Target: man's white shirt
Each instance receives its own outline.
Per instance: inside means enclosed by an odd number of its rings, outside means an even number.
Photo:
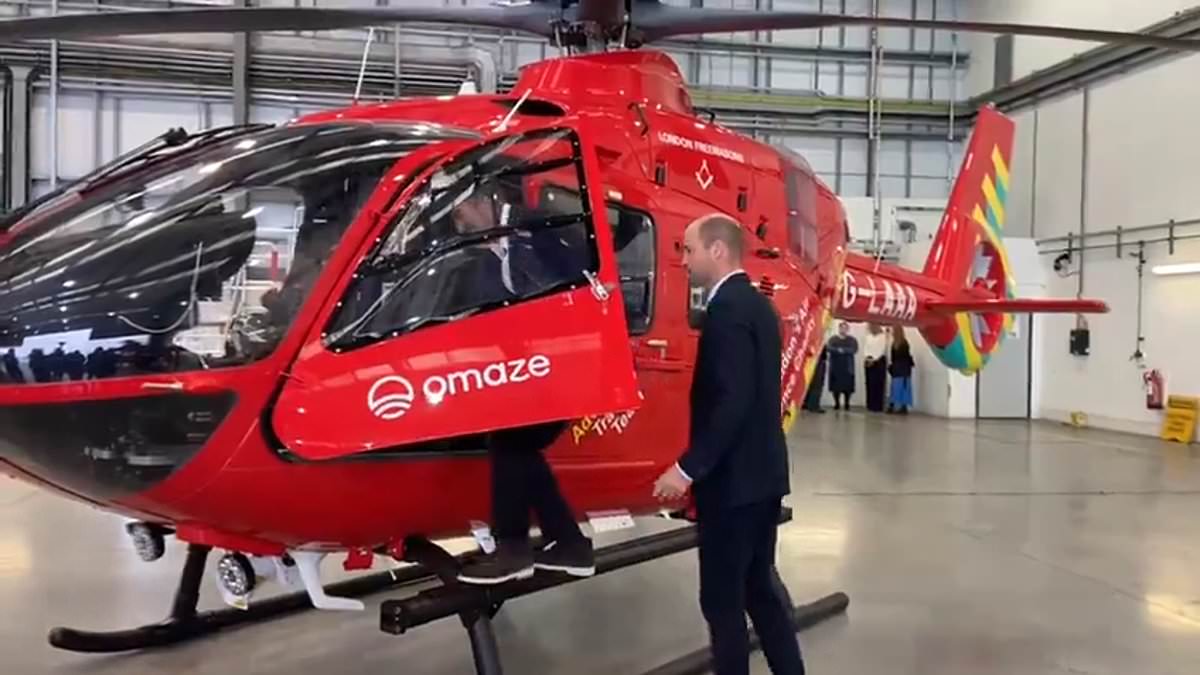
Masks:
[[[710,290],[706,302],[706,304],[711,302],[716,295],[721,286],[730,278],[735,275],[746,272],[743,269],[739,268],[730,272],[717,281]]]
[[[865,338],[864,353],[864,357],[868,359],[878,360],[885,356],[887,345],[887,336],[882,332],[878,334],[872,334],[868,333]]]

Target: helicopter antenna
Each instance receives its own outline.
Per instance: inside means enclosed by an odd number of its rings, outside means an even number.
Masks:
[[[370,27],[364,48],[354,95],[352,103],[356,105],[359,101],[364,80],[369,52],[373,39],[375,31],[375,27]]]
[[[520,108],[531,94],[532,92],[532,88],[527,88],[525,92],[496,128],[496,131],[501,132],[505,131],[508,124]]]

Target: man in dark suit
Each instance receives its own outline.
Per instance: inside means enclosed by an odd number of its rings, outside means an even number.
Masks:
[[[655,494],[660,498],[675,498],[693,488],[699,534],[700,602],[710,633],[715,671],[718,675],[748,674],[749,648],[745,615],[749,613],[773,674],[800,675],[805,672],[788,599],[775,567],[776,530],[784,496],[790,492],[788,458],[781,417],[781,331],[778,317],[770,301],[756,290],[741,267],[743,245],[741,227],[724,215],[702,217],[687,228],[684,239],[685,260],[694,283],[708,289],[707,305],[691,389],[691,424],[689,446],[685,454],[656,481]]]

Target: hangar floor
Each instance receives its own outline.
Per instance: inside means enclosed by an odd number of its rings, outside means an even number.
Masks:
[[[797,603],[843,589],[852,598],[849,612],[801,635],[810,672],[818,674],[1083,673],[1195,674],[1200,671],[1200,458],[1197,449],[1050,425],[831,413],[801,419],[793,437],[795,520],[781,530],[780,567]],[[159,620],[168,605],[183,553],[179,546],[154,565],[139,563],[128,546],[119,520],[0,478],[0,672],[27,675],[78,673],[302,674],[330,672],[432,674],[471,672],[469,651],[459,624],[451,618],[399,638],[378,631],[377,597],[361,615],[306,612],[153,653],[96,657],[57,652],[44,643],[48,627],[63,624],[86,628],[121,627]],[[695,554],[684,554],[511,602],[499,616],[497,632],[509,673],[638,673],[704,644],[705,633],[695,600]],[[206,579],[205,605],[216,605],[215,593]],[[755,672],[768,672],[760,657]]]

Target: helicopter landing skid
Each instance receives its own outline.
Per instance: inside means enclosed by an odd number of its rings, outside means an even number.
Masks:
[[[163,622],[124,630],[95,632],[55,626],[49,633],[49,643],[54,647],[75,652],[108,653],[145,649],[170,645],[205,636],[227,627],[248,623],[313,608],[308,591],[296,592],[257,600],[244,610],[234,608],[197,612],[200,587],[210,547],[190,543],[170,615]],[[421,565],[407,568],[365,575],[327,585],[324,590],[330,595],[349,598],[365,596],[382,591],[429,580],[430,572]],[[473,557],[469,553],[463,560]]]
[[[443,586],[423,591],[411,597],[384,601],[381,606],[380,629],[386,633],[400,635],[413,628],[457,614],[468,633],[477,675],[502,675],[503,670],[491,621],[505,601],[581,579],[558,573],[538,572],[533,577],[492,586],[470,586],[457,581],[459,563],[442,548],[424,538],[411,538],[405,541],[405,558],[432,571],[443,581]],[[697,532],[695,524],[684,527],[607,546],[596,550],[596,576],[691,549],[697,545]],[[795,608],[794,618],[798,631],[845,611],[849,599],[842,593],[835,593],[813,603]],[[700,672],[687,669],[698,663],[708,664],[707,653],[702,650],[659,668],[662,673]],[[784,508],[779,523],[791,520],[791,509]]]

